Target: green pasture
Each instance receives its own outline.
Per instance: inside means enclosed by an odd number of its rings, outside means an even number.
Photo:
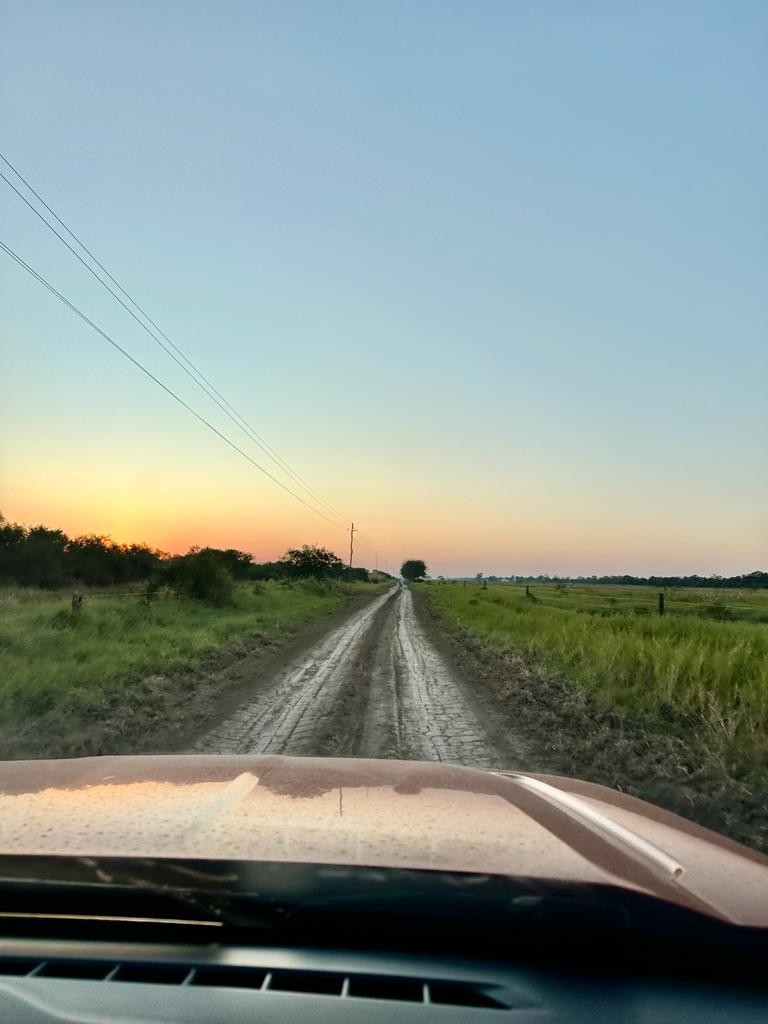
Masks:
[[[63,707],[96,713],[115,693],[154,673],[167,674],[196,664],[207,655],[243,639],[263,638],[265,642],[275,641],[310,620],[331,614],[345,605],[353,594],[378,592],[380,585],[300,581],[238,584],[233,605],[217,608],[163,594],[147,604],[139,593],[114,594],[103,590],[85,592],[80,612],[71,611],[71,591],[51,592],[13,588],[0,589],[0,728],[10,728]]]
[[[768,775],[768,593],[764,590],[668,590],[665,595],[666,614],[658,615],[658,591],[647,587],[556,584],[529,585],[528,594],[524,584],[488,584],[454,582],[422,584],[449,622],[498,648],[515,652],[531,663],[568,677],[603,701],[697,742],[737,777]]]

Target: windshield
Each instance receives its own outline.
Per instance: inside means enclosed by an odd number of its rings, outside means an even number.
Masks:
[[[0,425],[0,881],[13,875],[12,858],[76,858],[321,864],[613,886],[732,922],[767,925],[768,917],[768,506],[766,389],[764,47],[768,11],[760,4],[341,3],[69,4],[1,0],[0,161],[2,331]]]

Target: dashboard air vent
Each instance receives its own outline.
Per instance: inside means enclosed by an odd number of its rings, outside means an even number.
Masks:
[[[58,979],[76,979],[107,983],[140,983],[250,989],[261,992],[305,993],[355,999],[365,999],[497,1009],[509,1009],[493,986],[470,982],[398,976],[292,969],[269,970],[261,968],[230,966],[212,966],[177,963],[162,964],[137,960],[120,962],[90,959],[29,959],[0,957],[0,975]]]

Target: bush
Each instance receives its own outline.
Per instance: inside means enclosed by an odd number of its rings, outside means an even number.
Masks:
[[[333,585],[331,582],[313,578],[309,578],[301,582],[302,589],[307,593],[320,596],[329,593]]]
[[[179,596],[186,597],[214,607],[221,607],[234,604],[234,579],[212,551],[203,550],[172,558],[163,567],[158,583],[167,585]]]

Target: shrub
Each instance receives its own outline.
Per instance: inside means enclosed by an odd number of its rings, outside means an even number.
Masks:
[[[301,581],[301,587],[306,593],[321,596],[330,592],[332,585],[330,581],[325,581],[318,579],[311,578]]]
[[[179,596],[186,597],[214,607],[221,607],[234,604],[234,579],[214,553],[208,550],[193,551],[186,555],[173,557],[164,565],[158,582],[166,584]]]

